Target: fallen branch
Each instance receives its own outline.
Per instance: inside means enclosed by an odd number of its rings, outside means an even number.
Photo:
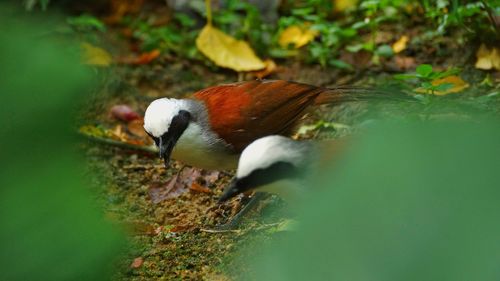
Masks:
[[[218,229],[207,229],[201,228],[200,231],[208,233],[235,233],[239,234],[243,232],[253,231],[257,231],[266,230],[270,228],[279,226],[283,222],[281,222],[277,223],[263,224],[259,226],[254,228],[242,229],[222,229],[224,228]]]
[[[91,141],[92,141],[103,144],[108,145],[114,146],[126,149],[134,150],[156,155],[158,152],[156,148],[152,146],[144,146],[131,144],[111,139],[107,138],[94,136],[79,132],[79,136],[80,135]]]
[[[238,233],[238,234],[243,230],[237,229],[207,229],[201,228],[200,230],[201,232],[212,233]]]

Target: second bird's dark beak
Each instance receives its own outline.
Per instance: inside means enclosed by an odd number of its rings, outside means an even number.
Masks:
[[[220,204],[226,201],[231,198],[240,193],[238,185],[238,181],[235,177],[225,189],[223,193],[219,199],[218,202]]]

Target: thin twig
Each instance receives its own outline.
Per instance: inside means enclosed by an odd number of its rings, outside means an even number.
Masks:
[[[274,227],[278,226],[282,223],[280,222],[277,223],[263,224],[255,228],[241,229],[207,229],[201,228],[200,231],[208,233],[235,233],[240,234],[244,231],[248,231],[247,232],[252,230],[257,231],[265,230]]]
[[[205,229],[201,228],[200,231],[208,233],[237,233],[237,234],[241,233],[242,230],[238,229]]]
[[[144,146],[131,144],[107,138],[99,137],[86,134],[79,132],[79,134],[89,140],[103,144],[114,146],[126,149],[134,150],[144,152],[150,154],[156,154],[158,153],[157,149],[151,146]]]

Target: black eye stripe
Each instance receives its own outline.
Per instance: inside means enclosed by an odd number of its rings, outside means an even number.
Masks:
[[[160,143],[160,138],[162,138],[163,142],[166,143],[172,138],[176,142],[180,136],[188,126],[191,119],[191,115],[188,111],[180,110],[176,116],[172,120],[170,126],[166,132],[160,137],[156,137],[149,132],[145,129],[144,129],[147,134],[152,138],[158,147]]]
[[[248,175],[244,177],[237,179],[236,185],[238,188],[239,192],[242,192],[268,184],[284,179],[289,178],[297,178],[301,177],[303,171],[302,171],[292,164],[287,162],[279,161],[266,168],[257,169],[253,171]]]
[[[176,116],[172,119],[169,130],[176,131],[184,131],[187,127],[191,119],[191,115],[188,111],[182,110],[180,110]]]
[[[176,116],[172,119],[170,126],[166,132],[160,137],[164,139],[169,139],[174,138],[176,142],[178,138],[179,138],[189,125],[189,123],[191,120],[191,114],[188,112],[184,110],[180,110]]]

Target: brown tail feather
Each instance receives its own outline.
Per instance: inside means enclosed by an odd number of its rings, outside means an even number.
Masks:
[[[325,88],[325,91],[320,94],[314,101],[316,105],[325,104],[333,104],[342,102],[363,101],[368,101],[372,100],[381,101],[415,101],[414,98],[400,91],[394,90],[380,90],[371,88],[367,88],[354,86],[339,86],[332,88]]]

